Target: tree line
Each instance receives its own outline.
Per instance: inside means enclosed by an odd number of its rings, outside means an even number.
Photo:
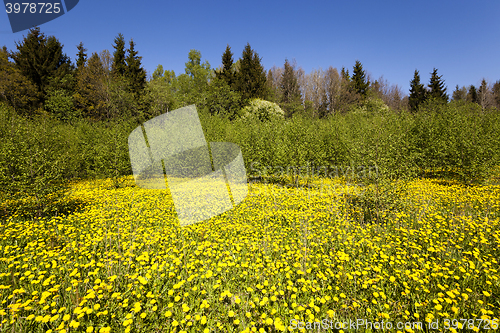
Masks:
[[[285,60],[283,67],[274,66],[268,70],[264,69],[261,56],[247,43],[237,61],[228,44],[222,55],[222,65],[214,69],[207,61],[202,62],[201,51],[190,50],[184,73],[178,75],[159,64],[149,79],[141,63],[142,58],[136,49],[136,45],[131,38],[127,47],[124,36],[120,33],[114,40],[112,53],[107,50],[90,54],[82,42],[78,45],[75,64],[63,51],[63,45],[53,36],[47,36],[37,27],[30,30],[26,37],[16,44],[16,51],[9,51],[5,46],[0,52],[0,100],[14,107],[19,114],[30,117],[40,114],[47,114],[64,121],[82,118],[95,120],[128,119],[134,118],[140,121],[189,104],[196,104],[199,109],[213,115],[219,115],[232,119],[242,116],[242,110],[251,105],[251,101],[257,99],[273,102],[281,108],[285,117],[300,115],[315,118],[324,118],[333,114],[343,114],[360,107],[383,106],[396,111],[408,110],[414,113],[428,101],[445,103],[449,101],[444,81],[435,67],[427,85],[421,83],[419,71],[415,70],[408,97],[398,85],[391,85],[382,77],[374,80],[367,74],[359,60],[355,61],[351,75],[348,69],[342,67],[340,72],[331,66],[325,70],[316,69],[307,74],[293,61]],[[491,85],[483,79],[480,86],[456,87],[451,98],[456,101],[467,101],[479,104],[482,109],[500,108],[500,80]]]

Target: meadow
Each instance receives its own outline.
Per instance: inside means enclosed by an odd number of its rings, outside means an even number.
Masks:
[[[0,332],[280,332],[319,328],[335,332],[373,331],[414,332],[448,331],[465,332],[498,329],[500,314],[500,146],[498,112],[483,113],[476,106],[453,104],[412,115],[365,110],[321,120],[294,118],[279,123],[233,122],[200,114],[207,141],[234,142],[241,147],[250,180],[248,197],[233,209],[203,222],[180,227],[169,191],[137,188],[131,175],[126,139],[135,123],[62,123],[49,119],[25,120],[0,104],[0,136]],[[330,168],[328,173],[306,171],[313,166]]]
[[[83,207],[72,214],[47,218],[21,219],[16,213],[2,223],[0,245],[1,330],[8,332],[265,332],[292,331],[292,320],[307,322],[330,320],[335,323],[361,319],[371,322],[392,322],[395,331],[419,332],[416,323],[438,322],[442,329],[447,321],[451,331],[483,331],[489,319],[493,328],[500,315],[500,185],[468,187],[449,181],[421,179],[398,185],[398,207],[372,207],[378,214],[377,224],[364,218],[363,206],[352,202],[352,196],[361,198],[374,189],[357,186],[340,179],[314,179],[306,186],[287,187],[274,184],[251,184],[249,196],[233,210],[203,222],[180,228],[167,191],[142,189],[134,186],[133,178],[121,178],[122,186],[116,187],[113,180],[72,182],[67,198],[78,197]],[[407,329],[395,329],[398,322],[407,324]],[[474,322],[452,321],[471,317]],[[353,331],[348,327],[334,331]]]

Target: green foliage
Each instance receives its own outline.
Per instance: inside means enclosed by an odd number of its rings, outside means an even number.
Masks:
[[[105,71],[102,63],[97,53],[93,53],[89,60],[87,65],[81,69],[78,76],[77,91],[75,97],[75,101],[77,106],[85,117],[96,119],[104,119],[107,112],[107,102],[109,101],[108,90],[108,82],[109,78]]]
[[[200,109],[206,109],[210,115],[219,115],[234,120],[240,115],[240,111],[242,107],[242,99],[240,94],[232,89],[225,79],[214,78],[208,86],[204,103],[200,105]]]
[[[137,99],[142,93],[146,83],[146,72],[143,67],[142,69],[141,62],[142,57],[138,56],[138,53],[135,49],[135,44],[132,39],[129,44],[128,54],[126,60],[127,67],[126,70],[126,76],[129,81],[129,88],[131,92]]]
[[[248,42],[243,51],[242,56],[239,62],[239,69],[236,75],[236,90],[240,92],[244,100],[249,100],[255,98],[266,98],[268,94],[266,80],[266,74],[261,63],[261,59],[255,51],[251,47]]]
[[[87,49],[83,47],[83,42],[80,42],[78,46],[77,47],[78,51],[77,56],[77,62],[76,60],[77,69],[81,69],[84,65],[85,66],[87,59]]]
[[[235,72],[233,66],[233,53],[232,53],[229,45],[228,44],[222,56],[222,64],[223,66],[220,72],[216,72],[216,77],[225,81],[229,87],[233,87],[235,83]]]
[[[0,117],[6,120],[1,122],[0,133],[2,140],[0,147],[0,185],[1,191],[13,200],[25,199],[28,203],[25,213],[31,216],[44,216],[50,211],[57,208],[53,205],[64,193],[64,178],[69,175],[64,172],[70,162],[70,156],[61,152],[66,147],[66,139],[63,134],[57,132],[52,121],[44,117],[39,117],[33,122],[21,119],[6,109],[4,105],[0,105]]]
[[[417,111],[420,105],[425,102],[427,96],[427,92],[424,86],[420,81],[420,76],[418,70],[415,70],[414,77],[410,83],[410,89],[409,102],[408,100],[410,111]]]
[[[149,81],[146,85],[144,96],[145,101],[148,106],[147,112],[148,116],[154,117],[169,111],[175,109],[176,102],[174,98],[173,94],[171,90],[171,86],[164,75],[163,69],[160,64],[157,69],[153,74],[153,79]]]
[[[281,119],[285,118],[285,113],[277,104],[267,101],[259,99],[252,99],[247,106],[244,107],[241,112],[243,119],[249,119],[254,118],[260,120],[261,122],[274,120]]]
[[[467,89],[464,87],[460,88],[457,84],[454,91],[453,90],[452,99],[454,101],[465,101],[467,97]]]
[[[66,90],[58,89],[49,92],[47,99],[45,103],[45,109],[59,120],[67,122],[76,119],[79,115],[77,111],[74,106],[74,99],[72,95],[68,94]]]
[[[15,62],[17,68],[21,70],[22,74],[31,80],[36,86],[41,94],[39,95],[41,104],[44,101],[51,78],[58,77],[60,78],[72,72],[73,68],[69,58],[66,54],[63,54],[63,47],[57,39],[53,36],[46,37],[44,33],[40,33],[40,29],[37,27],[31,29],[22,42],[16,43],[17,51],[12,53],[11,55]]]
[[[284,109],[286,117],[290,117],[296,113],[303,113],[303,108],[301,99],[301,95],[294,68],[288,61],[286,58],[284,66],[284,70],[280,82],[281,97],[280,106]]]
[[[368,92],[369,82],[367,81],[365,72],[360,61],[356,60],[355,64],[353,68],[353,75],[351,79],[353,90],[358,93],[362,98],[366,97]]]
[[[115,50],[113,54],[112,74],[116,75],[124,75],[127,71],[127,66],[125,60],[125,40],[123,35],[120,32],[116,38],[115,38],[113,46]]]
[[[429,89],[428,95],[429,98],[441,101],[445,103],[448,102],[448,96],[446,93],[446,89],[443,79],[442,81],[442,76],[437,75],[437,70],[438,69],[434,68],[428,85]]]
[[[441,100],[436,101],[430,101],[421,108],[421,115],[416,118],[412,130],[413,142],[418,153],[416,161],[420,168],[422,174],[430,176],[443,175],[454,178],[467,183],[481,182],[489,176],[493,169],[499,162],[499,139],[497,134],[500,128],[499,123],[500,114],[497,112],[483,113],[480,106],[474,103],[452,102],[449,106],[443,105]]]
[[[29,79],[22,75],[21,71],[17,69],[14,63],[9,62],[7,53],[0,49],[0,102],[5,102],[16,109],[19,114],[26,116],[33,115],[36,109],[37,103],[39,100],[39,94],[36,87]]]
[[[469,90],[467,94],[467,101],[474,103],[478,103],[478,96],[477,91],[474,85],[470,85],[469,88]]]

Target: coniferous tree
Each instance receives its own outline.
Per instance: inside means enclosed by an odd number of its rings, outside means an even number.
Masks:
[[[410,110],[413,111],[417,111],[419,106],[426,100],[426,91],[423,84],[420,81],[420,76],[418,70],[415,70],[413,79],[410,83],[410,93],[408,102]]]
[[[351,79],[352,85],[353,90],[358,93],[361,97],[366,97],[368,92],[369,82],[367,82],[365,71],[363,69],[362,64],[357,59],[353,68],[353,74]]]
[[[18,114],[29,116],[33,114],[36,108],[36,104],[38,100],[38,92],[36,86],[27,78],[20,71],[14,64],[8,60],[9,56],[8,52],[5,47],[3,50],[0,50],[0,101],[5,102],[13,107]]]
[[[137,97],[141,94],[145,86],[146,82],[146,73],[141,64],[142,57],[137,55],[139,54],[135,49],[135,44],[132,38],[129,43],[129,49],[127,50],[128,54],[126,60],[127,67],[126,68],[126,77],[128,78],[130,87],[130,91]]]
[[[113,54],[112,74],[117,75],[124,75],[127,71],[127,67],[125,59],[126,54],[125,49],[125,40],[123,35],[120,32],[116,38],[115,38],[113,46],[115,50]]]
[[[109,81],[101,60],[98,54],[94,52],[89,59],[86,66],[82,68],[82,70],[78,76],[78,81],[77,85],[78,89],[75,98],[75,103],[85,117],[89,117],[98,120],[106,119],[107,115],[110,97],[109,94]]]
[[[492,89],[493,95],[494,101],[495,99],[496,109],[497,107],[500,111],[500,80],[494,84]]]
[[[69,57],[63,53],[63,45],[53,36],[46,37],[45,34],[41,33],[39,28],[37,27],[29,30],[28,34],[21,43],[15,43],[18,51],[10,54],[13,59],[14,59],[16,66],[21,72],[25,76],[38,88],[39,103],[43,103],[52,78],[61,78],[72,72],[73,68]]]
[[[303,108],[301,104],[301,95],[294,68],[289,62],[287,58],[285,61],[284,68],[280,83],[281,97],[281,101],[280,105],[285,112],[285,117],[291,117],[295,113],[299,111]]]
[[[478,98],[477,91],[474,85],[470,85],[469,88],[469,90],[467,94],[467,100],[474,103],[478,103]]]
[[[237,73],[236,82],[235,86],[242,96],[243,100],[248,100],[252,98],[260,98],[264,99],[268,96],[266,81],[266,75],[263,67],[261,64],[261,59],[255,51],[251,49],[250,45],[248,42],[243,51],[241,60],[239,64],[239,70]]]
[[[348,82],[350,82],[351,79],[349,74],[349,70],[344,67],[342,67],[341,72],[341,78],[347,81]]]
[[[79,42],[81,43],[77,46],[78,51],[77,56],[77,63],[76,61],[77,69],[81,70],[80,69],[84,66],[85,66],[87,59],[87,49],[83,47],[83,42]]]
[[[466,88],[464,87],[460,88],[457,84],[456,87],[452,95],[452,100],[457,101],[462,101],[466,100],[467,92]]]
[[[443,79],[442,81],[442,76],[437,75],[437,70],[438,69],[434,68],[428,85],[429,89],[429,97],[439,101],[446,102],[444,103],[448,102],[448,96],[446,93],[446,89]]]
[[[228,87],[233,87],[235,83],[235,73],[233,67],[233,53],[232,53],[229,45],[228,44],[222,56],[222,69],[220,72],[216,72],[217,79],[218,78],[223,80],[230,86]]]

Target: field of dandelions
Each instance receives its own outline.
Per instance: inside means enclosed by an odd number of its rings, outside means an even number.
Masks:
[[[1,221],[0,233],[0,332],[279,332],[303,330],[319,323],[332,332],[353,332],[349,321],[363,320],[367,323],[392,323],[392,332],[451,331],[484,331],[486,327],[497,328],[500,316],[500,185],[465,186],[451,181],[418,179],[390,187],[399,199],[396,204],[380,204],[358,199],[385,189],[352,185],[339,178],[314,180],[306,186],[285,186],[264,183],[250,183],[248,197],[234,209],[205,221],[183,227],[179,226],[171,198],[166,191],[141,189],[135,186],[133,177],[123,177],[118,187],[112,180],[74,181],[64,200],[78,200],[81,208],[70,214],[40,218],[23,218],[20,211]],[[439,330],[429,329],[429,322],[439,324]],[[363,325],[356,331],[371,331]]]

